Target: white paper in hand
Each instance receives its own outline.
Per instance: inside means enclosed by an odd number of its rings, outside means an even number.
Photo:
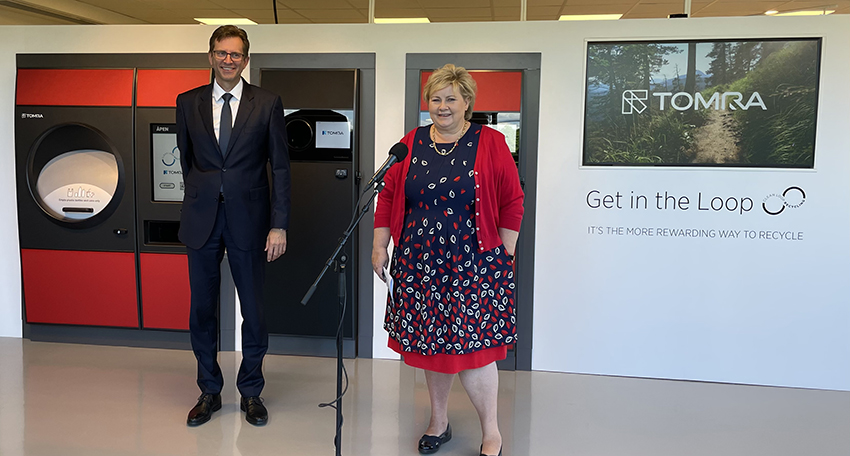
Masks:
[[[390,295],[390,299],[394,301],[393,292],[393,279],[386,267],[382,268],[383,280],[387,287]]]

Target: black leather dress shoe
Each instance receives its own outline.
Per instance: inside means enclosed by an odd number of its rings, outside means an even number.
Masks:
[[[435,453],[440,449],[441,445],[452,439],[452,432],[450,424],[447,424],[446,431],[438,436],[428,435],[423,435],[419,441],[418,448],[419,453],[424,454],[431,454]]]
[[[483,443],[481,447],[480,448],[480,452],[479,450],[480,456],[489,456],[483,453]],[[501,446],[499,452],[497,456],[502,456],[502,449]]]
[[[187,426],[197,426],[209,421],[213,412],[221,409],[221,398],[220,394],[214,394],[204,393],[199,398],[197,403],[190,411],[188,415],[187,422]]]
[[[251,424],[257,426],[264,426],[268,421],[268,411],[262,403],[262,399],[256,395],[252,397],[242,397],[240,406],[241,410],[246,412],[246,421]]]

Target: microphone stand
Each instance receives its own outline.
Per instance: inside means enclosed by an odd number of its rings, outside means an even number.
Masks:
[[[340,239],[336,248],[326,262],[323,268],[301,301],[301,305],[306,305],[316,290],[319,283],[332,265],[338,273],[338,295],[340,303],[338,318],[338,327],[336,335],[337,363],[336,398],[328,403],[319,404],[319,407],[333,407],[336,411],[336,433],[334,438],[335,456],[341,456],[341,446],[343,418],[342,413],[342,398],[348,388],[348,379],[343,362],[343,322],[346,303],[346,286],[345,269],[348,258],[342,251],[354,230],[365,215],[372,208],[372,203],[384,186],[383,178],[376,183],[371,196],[365,205],[352,215],[352,220]],[[343,391],[343,375],[345,371],[345,391]]]

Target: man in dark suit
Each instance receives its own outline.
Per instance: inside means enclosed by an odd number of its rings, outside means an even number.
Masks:
[[[191,295],[190,333],[193,350],[198,362],[198,384],[202,393],[196,405],[188,414],[187,425],[194,426],[205,423],[221,405],[222,374],[217,361],[217,328],[216,311],[220,282],[220,265],[226,248],[232,274],[241,304],[242,324],[242,360],[236,383],[241,395],[241,409],[246,412],[246,420],[253,425],[266,425],[268,414],[259,396],[264,386],[262,364],[268,345],[268,336],[264,320],[262,301],[265,261],[273,261],[285,252],[290,209],[290,171],[282,103],[277,95],[245,82],[240,76],[248,63],[249,42],[245,31],[235,26],[222,26],[215,30],[209,41],[209,60],[215,76],[214,83],[180,94],[177,99],[176,119],[185,191],[178,238],[187,246]],[[270,165],[272,180],[270,189],[266,165]]]

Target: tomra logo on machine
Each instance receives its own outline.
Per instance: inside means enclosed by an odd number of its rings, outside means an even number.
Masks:
[[[758,92],[753,92],[744,103],[745,95],[739,92],[715,92],[707,99],[699,92],[692,94],[685,92],[655,92],[650,95],[659,99],[659,110],[663,111],[671,107],[678,111],[706,109],[721,110],[747,110],[756,106],[766,111],[767,107]],[[625,90],[622,95],[622,114],[643,113],[647,108],[648,90]]]

